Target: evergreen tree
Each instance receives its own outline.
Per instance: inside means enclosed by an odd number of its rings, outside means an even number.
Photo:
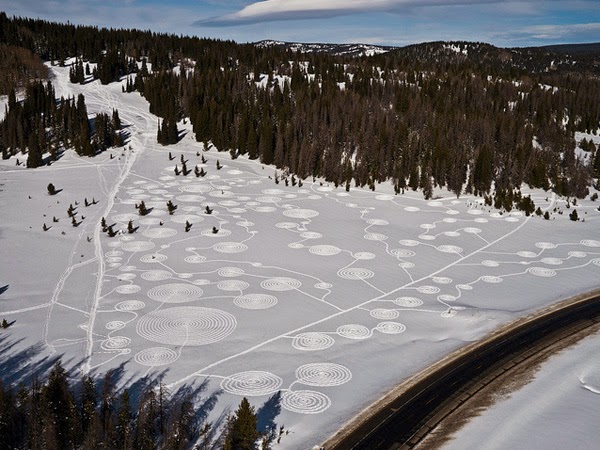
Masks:
[[[259,437],[257,429],[257,418],[253,407],[249,404],[248,400],[244,396],[236,412],[228,424],[228,429],[225,441],[224,449],[231,450],[252,450],[256,449],[256,443]]]

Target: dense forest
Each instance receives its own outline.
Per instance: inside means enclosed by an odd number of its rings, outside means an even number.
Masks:
[[[87,449],[142,450],[166,450],[253,449],[260,439],[263,450],[268,450],[275,440],[281,439],[284,429],[276,425],[271,412],[273,405],[278,405],[279,394],[275,394],[257,412],[244,397],[235,412],[225,415],[215,423],[207,422],[206,417],[216,402],[216,394],[207,398],[203,397],[203,386],[192,388],[184,387],[175,392],[168,392],[160,381],[143,379],[129,389],[118,388],[119,370],[108,371],[98,383],[91,376],[83,376],[77,383],[73,383],[67,371],[57,362],[43,382],[35,378],[29,385],[22,384],[16,389],[6,386],[0,380],[0,449],[59,450]]]
[[[154,33],[149,31],[101,29],[10,17],[0,14],[0,41],[8,46],[17,46],[55,64],[63,64],[67,57],[77,57],[70,79],[82,83],[84,66],[94,62],[93,76],[105,84],[122,80],[124,92],[137,91],[150,102],[150,111],[162,118],[160,142],[166,145],[177,141],[177,122],[185,117],[191,121],[197,139],[229,153],[233,159],[242,153],[305,178],[319,176],[338,185],[370,186],[391,180],[397,192],[421,189],[428,199],[434,187],[444,187],[458,195],[464,192],[482,194],[491,190],[511,192],[525,183],[567,196],[585,197],[593,180],[600,173],[600,156],[593,143],[585,141],[582,147],[591,154],[592,164],[585,165],[576,157],[574,131],[596,132],[600,126],[600,67],[594,52],[575,57],[541,48],[501,49],[487,44],[459,42],[451,43],[438,42],[409,46],[366,58],[295,52],[281,46],[262,46]],[[24,150],[22,140],[17,146],[1,132],[5,156]]]

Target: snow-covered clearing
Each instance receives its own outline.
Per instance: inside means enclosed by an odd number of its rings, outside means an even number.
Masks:
[[[530,192],[541,209],[561,208],[567,212],[549,221],[515,212],[503,215],[480,204],[479,199],[448,195],[426,202],[418,192],[395,196],[390,185],[377,185],[377,191],[338,188],[306,179],[302,187],[275,183],[275,169],[243,157],[231,161],[229,154],[206,150],[194,140],[188,124],[181,143],[166,148],[156,144],[157,118],[147,112],[147,102],[136,93],[123,94],[119,83],[103,86],[96,82],[81,86],[68,83],[68,68],[53,67],[57,96],[84,92],[89,113],[118,111],[130,137],[125,149],[112,150],[90,160],[69,152],[52,166],[31,170],[15,167],[15,158],[0,164],[0,287],[9,285],[0,296],[0,319],[16,320],[3,344],[3,359],[42,343],[22,364],[31,364],[51,355],[61,355],[65,366],[97,374],[123,364],[129,378],[162,374],[169,388],[209,379],[209,391],[223,390],[210,418],[214,419],[247,395],[256,407],[281,390],[281,412],[276,421],[291,431],[276,448],[299,449],[318,444],[389,389],[457,348],[479,338],[504,323],[566,297],[598,287],[600,268],[600,215],[597,202],[581,201],[576,207],[583,222],[570,222],[565,200],[541,191]],[[174,176],[175,163],[181,168],[181,154],[189,167],[205,167],[206,178]],[[101,232],[99,223],[101,217],[125,232],[111,239]],[[86,217],[77,228],[72,227],[65,211],[78,201],[78,218]],[[151,213],[141,218],[133,205],[143,200]],[[50,197],[45,188],[50,181],[62,192]],[[169,199],[179,206],[171,217],[165,207]],[[130,218],[139,229],[132,235],[125,231]],[[99,200],[99,204],[85,207],[83,198]],[[188,234],[184,230],[186,220],[193,225]],[[53,228],[42,232],[43,222]],[[208,160],[203,165],[197,151]]]

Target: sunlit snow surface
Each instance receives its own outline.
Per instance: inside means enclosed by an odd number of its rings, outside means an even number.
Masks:
[[[592,336],[574,347],[563,352],[544,364],[532,383],[511,394],[509,398],[500,402],[474,419],[456,434],[453,440],[442,448],[446,450],[483,449],[487,450],[512,448],[533,449],[597,449],[600,436],[598,425],[600,418],[600,356],[598,350],[600,343],[600,336]]]
[[[531,192],[536,204],[545,209],[559,208],[566,212],[549,221],[515,212],[502,215],[471,197],[456,198],[444,191],[436,200],[424,201],[420,192],[394,196],[390,185],[377,185],[376,191],[339,188],[307,178],[302,187],[275,183],[276,170],[243,157],[231,161],[228,153],[204,152],[187,125],[179,124],[187,133],[179,144],[166,148],[156,144],[157,118],[149,113],[147,103],[136,93],[122,94],[120,83],[102,87],[97,81],[81,86],[68,83],[68,68],[53,68],[57,95],[85,94],[89,114],[117,109],[130,137],[125,149],[112,150],[90,160],[70,153],[51,166],[29,171],[15,166],[16,157],[0,165],[0,286],[9,285],[0,296],[0,317],[16,321],[2,342],[4,359],[12,356],[25,363],[61,355],[65,366],[97,374],[124,364],[125,378],[162,374],[169,388],[209,380],[207,392],[223,391],[209,418],[214,419],[246,395],[258,407],[277,391],[282,391],[281,412],[276,421],[292,431],[277,448],[307,448],[320,442],[390,388],[466,342],[474,341],[503,323],[574,294],[597,288],[600,275],[600,225],[596,202],[582,201],[576,208],[585,222],[569,222],[565,201],[541,191]],[[174,168],[183,153],[189,169],[201,164],[197,151],[205,156],[207,177],[175,176]],[[132,218],[138,232],[109,238],[98,227],[102,216],[121,231]],[[65,211],[76,201],[80,226],[72,227]],[[151,212],[145,217],[138,216],[134,205],[143,200]],[[50,181],[63,191],[49,197],[45,188]],[[165,211],[168,199],[179,206],[173,217]],[[83,198],[99,202],[86,208]],[[184,230],[186,221],[193,225],[188,234]],[[53,228],[42,232],[43,222]],[[217,158],[224,168],[216,170]]]

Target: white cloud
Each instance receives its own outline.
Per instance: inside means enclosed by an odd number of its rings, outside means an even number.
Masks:
[[[218,26],[227,26],[246,23],[253,23],[269,21],[326,18],[363,12],[384,11],[400,11],[404,9],[419,7],[472,5],[479,4],[502,3],[508,0],[326,0],[267,0],[253,3],[236,12],[196,22],[197,25]]]

